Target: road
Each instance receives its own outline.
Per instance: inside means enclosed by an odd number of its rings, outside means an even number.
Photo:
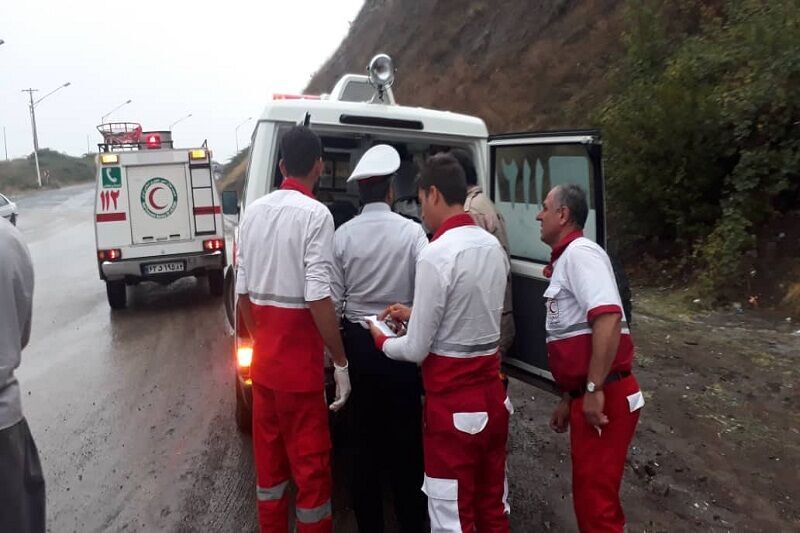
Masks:
[[[107,305],[104,286],[97,276],[92,218],[94,187],[82,185],[18,198],[20,227],[31,249],[36,276],[33,333],[18,373],[23,393],[23,408],[39,448],[47,483],[49,530],[54,531],[249,531],[256,528],[254,481],[250,439],[237,433],[233,420],[233,369],[221,300],[210,298],[205,282],[187,278],[168,287],[144,284],[130,290],[130,309],[112,313]]]

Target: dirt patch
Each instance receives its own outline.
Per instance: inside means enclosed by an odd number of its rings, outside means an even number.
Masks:
[[[706,313],[681,307],[655,290],[638,289],[633,333],[637,348],[637,374],[647,401],[630,454],[622,491],[630,531],[796,531],[800,526],[800,503],[795,492],[800,483],[797,466],[800,459],[800,427],[798,377],[800,358],[800,336],[797,325],[752,311]],[[549,432],[545,424],[556,399],[515,381],[510,389],[518,411],[512,423],[510,464],[516,531],[542,530],[565,531],[576,529],[571,507],[568,439]]]

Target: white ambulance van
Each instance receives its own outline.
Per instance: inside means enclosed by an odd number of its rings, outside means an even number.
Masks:
[[[149,281],[166,284],[185,276],[207,277],[212,296],[223,295],[224,269],[227,263],[220,200],[211,174],[211,152],[205,147],[174,149],[170,131],[143,132],[140,125],[133,123],[114,123],[97,126],[104,138],[96,158],[97,176],[94,220],[99,276],[106,284],[109,305],[114,309],[125,308],[127,301],[127,286]]]
[[[590,211],[585,230],[586,237],[605,245],[605,226],[600,134],[596,131],[568,131],[519,133],[490,136],[483,120],[477,117],[436,110],[397,105],[390,88],[394,75],[394,68],[388,55],[374,57],[368,68],[369,75],[347,75],[340,79],[330,95],[277,95],[266,106],[253,132],[246,182],[240,199],[235,191],[223,191],[223,212],[235,216],[245,211],[252,202],[279,187],[283,178],[278,168],[280,139],[288,129],[309,117],[309,125],[322,138],[324,170],[317,187],[316,198],[330,207],[336,225],[359,212],[357,187],[345,181],[364,152],[375,144],[386,143],[395,147],[401,155],[401,166],[395,177],[396,196],[395,211],[412,217],[417,191],[415,182],[419,168],[429,154],[461,147],[471,154],[477,170],[479,185],[492,199],[506,221],[512,257],[513,296],[516,333],[514,348],[504,362],[507,370],[529,380],[553,382],[547,366],[544,323],[545,313],[543,293],[549,283],[542,272],[550,257],[550,249],[539,237],[539,224],[535,218],[549,189],[558,184],[572,182],[582,185],[589,195]],[[230,314],[235,332],[234,353],[238,371],[236,389],[237,400],[236,419],[240,428],[246,430],[250,424],[251,386],[249,370],[252,359],[252,345],[248,333],[234,311]],[[227,307],[235,309],[233,292],[236,265],[232,263],[227,272]]]

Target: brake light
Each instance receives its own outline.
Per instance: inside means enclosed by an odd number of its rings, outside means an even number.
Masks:
[[[209,251],[215,251],[224,249],[225,243],[223,239],[212,239],[203,241],[203,246],[204,250]]]
[[[152,133],[147,135],[146,140],[146,145],[147,149],[161,149],[161,138],[160,134],[156,133]]]
[[[100,261],[115,261],[121,259],[121,249],[110,249],[108,250],[99,250],[97,254]]]
[[[239,346],[236,354],[237,360],[237,364],[240,369],[245,369],[250,368],[252,363],[253,353],[253,348],[249,346]]]

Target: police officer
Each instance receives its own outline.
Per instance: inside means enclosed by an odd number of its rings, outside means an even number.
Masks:
[[[255,343],[251,370],[253,382],[253,444],[257,474],[257,498],[261,532],[286,532],[288,527],[289,482],[292,477],[296,485],[296,525],[299,533],[328,533],[332,531],[330,444],[327,409],[324,404],[324,347],[328,349],[333,359],[337,398],[330,407],[334,411],[342,407],[350,393],[348,366],[330,293],[330,273],[334,228],[332,217],[327,208],[313,197],[312,190],[322,171],[321,140],[307,127],[297,126],[286,132],[281,140],[280,171],[285,178],[280,189],[255,200],[246,211],[240,226],[236,287],[241,315]]]
[[[557,384],[562,389],[562,399],[551,416],[550,427],[559,434],[570,430],[573,477],[573,499],[579,529],[583,532],[623,532],[625,523],[619,492],[627,453],[644,401],[636,379],[631,373],[634,349],[611,264],[605,250],[584,236],[582,231],[589,211],[585,192],[574,183],[556,186],[549,192],[537,217],[541,224],[541,239],[552,248],[550,263],[544,269],[551,282],[545,293],[547,344],[549,365]]]
[[[452,154],[437,154],[429,159],[421,174],[419,192],[424,223],[435,232],[433,241],[423,251],[417,263],[413,311],[398,303],[383,312],[396,320],[410,319],[405,336],[387,339],[373,324],[370,329],[377,345],[392,359],[420,363],[426,392],[424,433],[425,475],[423,489],[429,500],[428,508],[433,532],[507,532],[509,528],[505,476],[506,447],[511,406],[499,376],[500,364],[499,350],[501,314],[509,265],[505,253],[496,238],[475,225],[473,218],[462,210],[467,191],[463,170]]]
[[[333,297],[339,311],[344,313],[342,324],[354,391],[351,401],[354,427],[354,465],[352,494],[359,530],[365,533],[380,533],[384,529],[382,481],[387,480],[393,492],[396,514],[402,531],[416,533],[424,530],[425,500],[420,490],[423,470],[421,427],[421,382],[416,364],[389,360],[376,348],[368,330],[361,324],[365,316],[380,314],[390,303],[399,302],[410,306],[412,300],[417,258],[428,242],[421,225],[390,211],[393,198],[392,177],[400,165],[399,153],[391,146],[380,144],[368,149],[347,181],[357,183],[363,212],[337,229],[334,239],[334,257],[331,283]]]

